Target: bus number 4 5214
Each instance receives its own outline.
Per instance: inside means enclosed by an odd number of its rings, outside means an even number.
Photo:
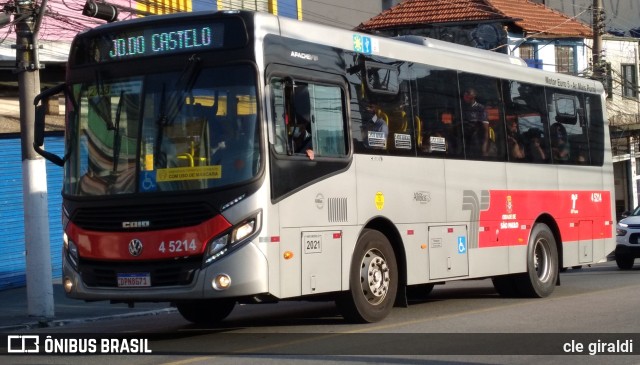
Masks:
[[[172,240],[167,243],[164,241],[162,241],[158,249],[162,253],[168,253],[191,252],[195,252],[197,249],[197,245],[194,238],[190,241],[186,240]]]

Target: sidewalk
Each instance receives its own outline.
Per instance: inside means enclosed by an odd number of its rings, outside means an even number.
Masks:
[[[155,314],[176,312],[175,308],[170,307],[168,303],[136,303],[135,308],[129,308],[125,303],[111,304],[107,301],[89,302],[67,298],[60,282],[53,282],[54,298],[54,317],[49,319],[29,316],[28,312],[27,291],[26,287],[4,290],[0,291],[0,332],[14,331],[45,327],[54,327],[63,326],[67,324],[105,320],[115,318],[123,318]]]

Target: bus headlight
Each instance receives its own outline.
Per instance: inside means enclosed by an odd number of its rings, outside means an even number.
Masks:
[[[73,268],[77,271],[78,267],[79,257],[77,245],[73,241],[69,239],[65,232],[63,235],[63,243],[65,252]]]
[[[207,265],[225,254],[230,250],[236,246],[251,239],[259,231],[260,213],[255,216],[245,220],[241,223],[235,226],[221,235],[216,237],[209,242],[205,253],[204,264]]]

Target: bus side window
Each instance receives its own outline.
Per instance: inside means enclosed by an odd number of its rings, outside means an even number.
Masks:
[[[413,64],[412,69],[416,87],[416,99],[414,103],[414,110],[416,127],[418,155],[445,158],[460,158],[462,150],[462,133],[459,115],[456,113],[459,108],[457,80],[457,73],[453,71],[428,66]]]
[[[490,77],[460,72],[459,77],[461,98],[460,102],[465,144],[465,155],[467,159],[472,159],[498,161],[506,161],[504,113],[500,81]]]
[[[591,98],[586,98],[582,95],[571,91],[548,88],[547,97],[550,102],[549,118],[556,121],[551,125],[551,140],[554,153],[554,163],[571,164],[592,164],[591,148],[590,142],[595,142],[590,131],[589,110],[590,106],[587,106],[587,101],[591,102]],[[603,149],[600,146],[598,150]]]
[[[347,148],[345,128],[344,91],[339,87],[331,85],[322,85],[284,79],[274,78],[271,82],[271,110],[273,122],[272,126],[274,137],[273,145],[276,153],[297,156],[307,156],[310,160],[319,157],[344,157],[347,153]]]
[[[344,157],[347,153],[345,125],[344,94],[342,88],[331,85],[318,85],[310,84],[310,101],[311,135],[313,139],[313,146],[315,155],[319,157]]]
[[[507,151],[509,155],[509,161],[524,161],[536,163],[547,163],[551,161],[551,153],[550,149],[545,95],[543,87],[509,80],[503,80],[503,90],[507,120]],[[524,146],[524,159],[517,158],[509,143],[511,137],[522,142]],[[517,130],[512,130],[510,123],[515,123],[517,126]]]
[[[588,146],[589,164],[596,166],[602,166],[604,159],[604,121],[602,117],[602,106],[601,99],[596,95],[592,96],[587,96],[585,99],[585,107],[584,120],[589,134],[588,139]]]

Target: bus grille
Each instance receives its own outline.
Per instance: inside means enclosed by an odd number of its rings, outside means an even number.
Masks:
[[[86,230],[107,232],[123,231],[123,223],[129,223],[148,222],[148,224],[141,224],[136,228],[126,228],[127,232],[169,229],[199,225],[217,215],[212,207],[202,202],[184,203],[104,207],[79,208],[70,219],[79,227]]]
[[[83,282],[90,287],[117,287],[117,273],[150,273],[151,287],[157,287],[183,285],[187,285],[191,283],[194,278],[195,271],[201,267],[202,260],[201,256],[184,259],[165,261],[151,261],[130,263],[124,262],[110,262],[87,260],[81,260],[79,268]]]

